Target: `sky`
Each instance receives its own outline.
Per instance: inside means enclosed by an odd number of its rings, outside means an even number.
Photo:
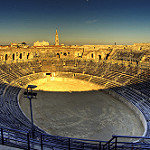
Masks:
[[[85,45],[97,44],[101,45],[103,44],[107,44],[111,45],[115,43],[124,45],[136,43],[146,43],[150,42],[150,0],[2,0],[0,3],[0,45],[9,44],[12,42],[22,43],[23,41],[32,46],[35,41],[48,41],[52,46],[55,41],[55,31],[57,27],[60,43],[60,44],[71,45]]]

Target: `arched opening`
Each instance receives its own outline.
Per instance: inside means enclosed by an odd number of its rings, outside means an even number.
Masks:
[[[12,60],[15,60],[15,54],[12,55]]]
[[[101,60],[101,55],[98,55],[98,59]]]
[[[109,54],[106,55],[106,61],[108,58]]]
[[[5,56],[5,61],[7,61],[8,57],[7,53]]]
[[[22,54],[21,52],[19,58],[22,59]]]
[[[67,53],[64,53],[64,56],[67,56]]]
[[[27,55],[27,59],[29,59],[29,52]]]
[[[91,58],[93,58],[93,52],[91,55]]]
[[[60,54],[58,52],[56,56],[58,58],[60,58]]]

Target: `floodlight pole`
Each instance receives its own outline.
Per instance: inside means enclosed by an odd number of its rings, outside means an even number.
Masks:
[[[31,119],[31,129],[33,135],[34,132],[33,119],[33,115],[32,106],[32,98],[28,98],[30,102],[30,107]]]
[[[32,104],[33,94],[32,89],[38,87],[34,85],[28,85],[27,90],[27,98],[28,98],[30,102],[30,106],[31,120],[31,126],[32,136],[34,136],[34,130],[33,117]],[[30,93],[29,91],[30,88]]]

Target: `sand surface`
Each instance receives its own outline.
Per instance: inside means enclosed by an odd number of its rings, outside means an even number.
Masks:
[[[38,86],[36,90],[38,94],[37,99],[33,99],[33,108],[34,122],[40,127],[49,133],[55,135],[71,137],[77,138],[81,138],[101,140],[109,140],[113,134],[118,135],[133,135],[140,136],[143,134],[144,130],[142,123],[132,110],[130,109],[124,104],[118,100],[115,99],[101,91],[84,91],[87,90],[91,90],[95,89],[95,90],[100,88],[99,86],[90,84],[79,80],[60,79],[56,79],[50,80],[44,79],[40,81],[35,81],[29,84],[34,84]],[[28,100],[22,96],[20,100],[20,104],[22,109],[29,118],[30,118],[29,100]],[[78,89],[81,92],[77,92]],[[58,92],[56,92],[58,88]]]
[[[36,85],[37,86],[36,90],[47,91],[55,91],[59,92],[59,91],[63,92],[80,91],[85,91],[98,90],[102,88],[103,87],[93,83],[91,83],[84,81],[75,79],[65,78],[60,78],[56,77],[58,78],[50,77],[52,78],[47,78],[36,80],[28,84]]]

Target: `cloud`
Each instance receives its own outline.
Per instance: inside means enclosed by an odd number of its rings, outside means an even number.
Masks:
[[[97,21],[95,18],[94,20],[89,20],[85,22],[88,24],[90,24],[98,22]]]

